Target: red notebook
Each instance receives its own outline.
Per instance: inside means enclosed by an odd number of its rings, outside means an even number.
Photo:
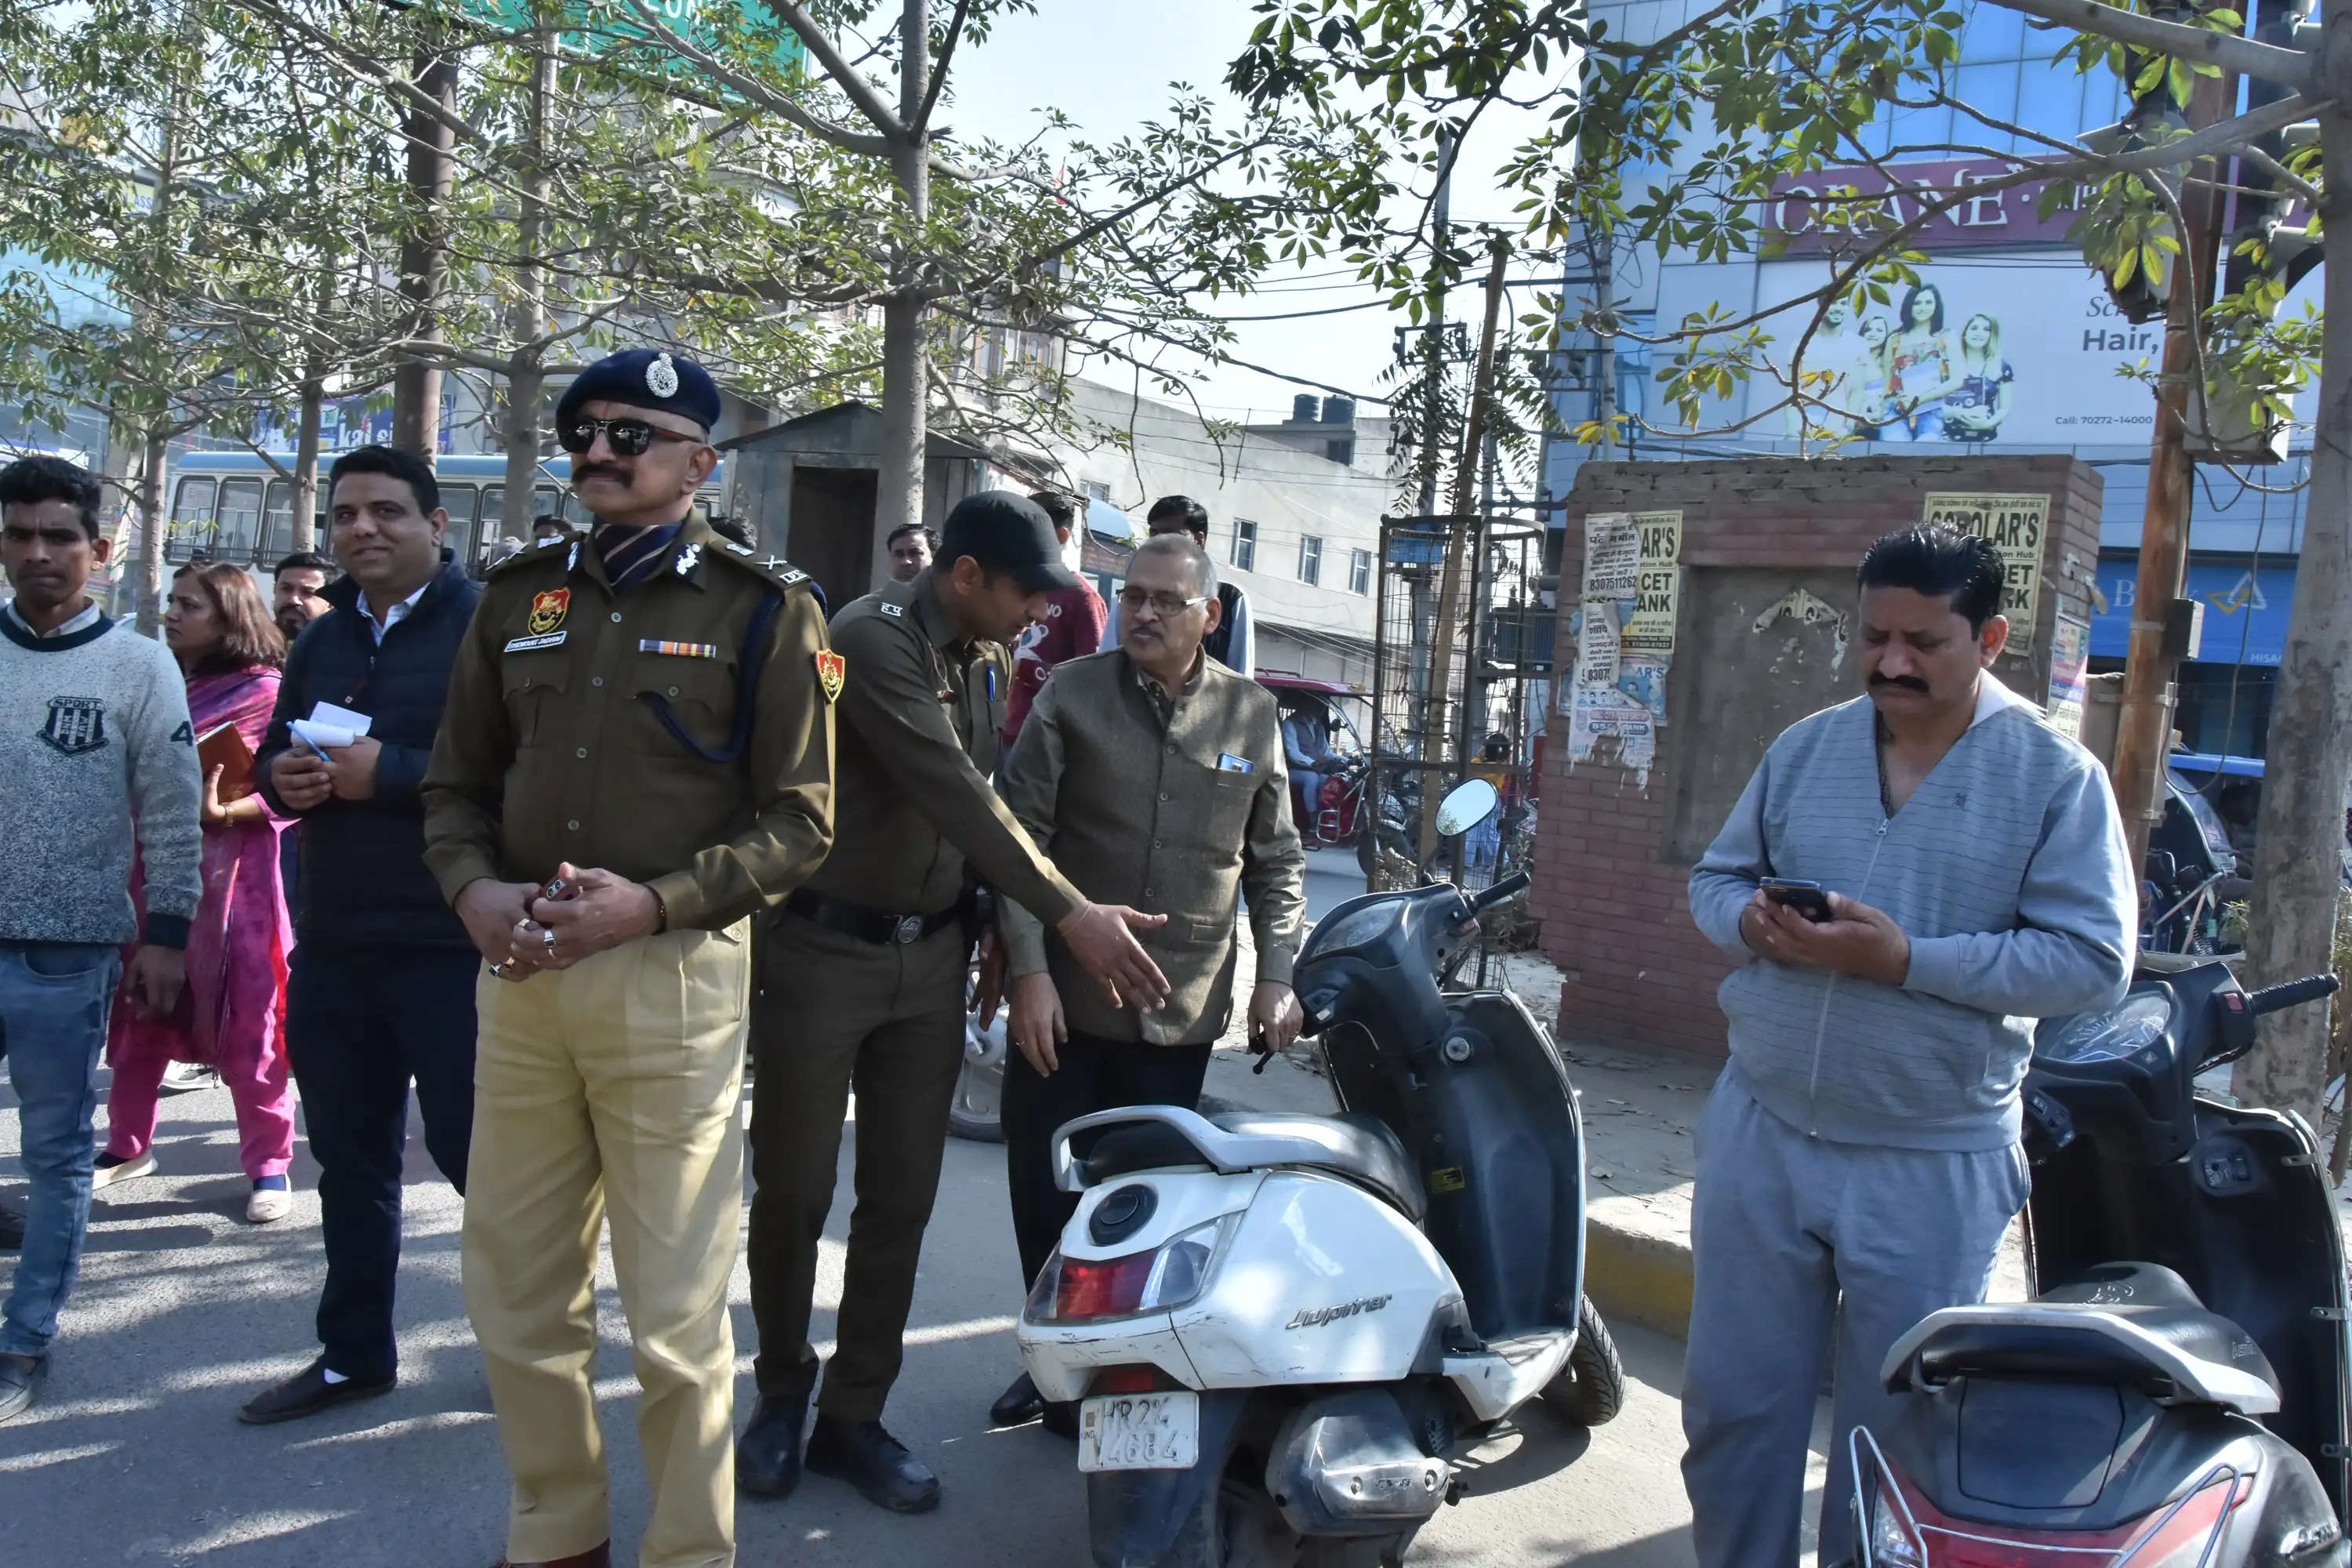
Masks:
[[[224,723],[197,738],[197,752],[201,775],[208,775],[214,767],[224,769],[217,794],[224,805],[254,794],[255,756],[233,723]]]

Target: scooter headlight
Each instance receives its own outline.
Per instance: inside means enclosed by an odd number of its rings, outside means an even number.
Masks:
[[[1024,1311],[1033,1322],[1062,1322],[1122,1317],[1170,1310],[1195,1300],[1207,1287],[1225,1237],[1237,1215],[1228,1215],[1189,1229],[1154,1249],[1108,1259],[1072,1259],[1056,1250],[1042,1271]]]

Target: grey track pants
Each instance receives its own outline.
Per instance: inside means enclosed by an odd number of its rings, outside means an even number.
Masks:
[[[1767,1112],[1728,1071],[1712,1091],[1699,1131],[1693,1233],[1696,1276],[1682,1405],[1688,1448],[1683,1466],[1700,1568],[1796,1568],[1808,1444],[1833,1319],[1836,1324],[1834,1427],[1818,1561],[1836,1565],[1854,1554],[1848,1436],[1855,1425],[1883,1426],[1896,1404],[1878,1382],[1883,1359],[1895,1338],[1934,1310],[1983,1300],[2006,1225],[2023,1205],[2031,1182],[2021,1148],[1953,1153],[1836,1143],[1813,1138]]]

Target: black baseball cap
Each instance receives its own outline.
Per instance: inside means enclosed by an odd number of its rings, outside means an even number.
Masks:
[[[986,572],[1013,576],[1027,594],[1077,588],[1081,579],[1064,563],[1056,531],[1049,515],[1025,495],[1007,489],[975,492],[956,504],[945,518],[938,557],[940,566],[951,569],[954,562],[969,555]]]

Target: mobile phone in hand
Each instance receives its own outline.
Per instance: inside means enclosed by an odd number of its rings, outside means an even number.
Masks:
[[[1763,879],[1759,884],[1767,898],[1779,904],[1793,909],[1810,921],[1816,923],[1826,922],[1833,919],[1827,891],[1820,882],[1780,879]]]
[[[563,901],[579,895],[575,885],[560,877],[551,878],[541,889],[541,897],[549,901]]]

